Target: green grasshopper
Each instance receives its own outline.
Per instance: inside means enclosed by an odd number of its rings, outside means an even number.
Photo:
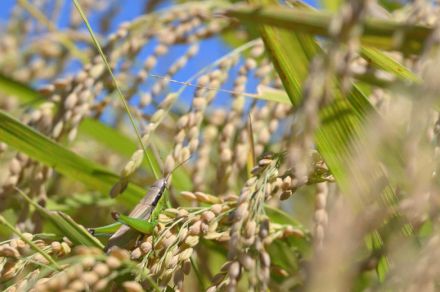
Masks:
[[[134,246],[140,234],[151,234],[158,222],[157,222],[160,212],[165,208],[166,202],[166,196],[163,195],[168,187],[168,181],[173,171],[187,160],[185,160],[175,167],[167,176],[156,181],[150,188],[148,192],[140,202],[133,209],[128,216],[123,215],[116,212],[111,213],[116,222],[112,224],[100,227],[88,229],[90,233],[96,236],[108,236],[112,234],[109,239],[105,250],[107,251],[114,247],[129,248]]]

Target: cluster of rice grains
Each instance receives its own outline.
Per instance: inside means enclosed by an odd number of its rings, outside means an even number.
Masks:
[[[34,269],[31,267],[49,265],[50,263],[48,259],[40,253],[35,251],[27,242],[18,238],[3,242],[0,246],[0,262],[2,266],[1,273],[1,277],[2,281],[7,281],[13,279],[13,285],[9,286],[9,291],[20,291],[25,288],[28,284],[36,281],[40,275],[40,269]],[[45,254],[52,258],[61,259],[71,255],[71,249],[72,243],[66,238],[61,241],[53,241],[49,242],[41,239],[29,233],[24,233],[23,235],[26,240],[32,242],[32,244],[41,249]]]
[[[163,171],[168,174],[175,166],[191,157],[191,162],[184,167],[190,170],[192,189],[182,192],[176,199],[182,206],[163,210],[153,235],[143,236],[132,250],[114,249],[108,255],[94,248],[75,246],[66,238],[62,242],[39,239],[29,233],[25,236],[60,265],[59,270],[46,268],[51,262],[20,239],[5,241],[0,247],[0,285],[14,291],[29,289],[36,291],[60,291],[104,290],[110,287],[134,291],[168,286],[182,290],[186,274],[199,272],[191,267],[195,264],[206,271],[212,279],[209,290],[235,290],[243,273],[253,290],[267,289],[270,284],[270,273],[274,271],[286,279],[289,273],[280,266],[271,263],[269,247],[274,240],[292,238],[308,239],[307,231],[298,226],[293,227],[285,222],[271,222],[264,206],[270,201],[274,207],[289,197],[300,187],[313,181],[306,178],[298,179],[290,168],[282,164],[282,155],[262,154],[269,150],[278,151],[288,144],[290,106],[276,103],[247,101],[248,82],[279,88],[281,83],[266,55],[261,40],[252,41],[200,71],[194,83],[183,83],[195,87],[189,110],[182,113],[174,109],[180,93],[167,93],[175,75],[199,53],[200,41],[220,34],[236,25],[230,19],[212,17],[213,5],[193,3],[143,16],[131,22],[123,23],[104,43],[103,50],[129,105],[130,112],[141,125],[141,140],[146,146],[155,135],[169,141],[173,147],[164,161]],[[97,156],[100,162],[112,168],[120,168],[120,180],[109,193],[113,197],[123,193],[132,177],[140,178],[143,174],[137,170],[142,166],[143,149],[136,150],[127,162],[105,149],[98,142],[93,146],[101,150],[84,149],[78,137],[80,125],[86,119],[99,119],[111,110],[118,128],[127,128],[124,109],[114,93],[116,89],[101,57],[93,50],[81,51],[82,56],[89,60],[77,74],[61,78],[57,77],[63,72],[77,50],[66,51],[66,42],[58,43],[43,33],[40,41],[44,46],[35,47],[26,52],[34,60],[30,68],[7,62],[8,76],[27,82],[49,79],[53,81],[38,89],[44,100],[21,113],[18,101],[12,96],[0,104],[1,109],[20,114],[20,120],[55,141],[71,144],[76,141],[75,150]],[[0,187],[1,210],[16,205],[16,187],[22,189],[43,206],[57,196],[47,185],[57,185],[61,177],[55,176],[52,168],[38,163],[22,153],[13,153],[1,142],[0,152],[8,162],[7,171],[2,171],[2,183]],[[24,232],[36,233],[43,231],[44,221],[29,208],[23,207],[16,226]],[[176,58],[160,77],[154,75],[158,65],[173,47],[182,44],[186,49],[180,57]],[[30,34],[35,33],[29,26],[35,23],[25,16],[45,6],[16,6],[13,17],[31,23],[19,28]],[[209,241],[226,255],[226,263],[211,267],[202,257],[212,257],[205,248]],[[10,55],[25,43],[15,38],[11,27],[9,35],[1,40],[2,56]],[[67,36],[74,42],[85,42],[92,45],[86,33],[72,30]],[[228,95],[232,98],[230,109],[212,105],[216,98],[223,98]],[[103,11],[104,3],[82,3],[86,12]],[[72,13],[71,28],[76,29],[80,23],[78,13]],[[145,47],[152,48],[151,55],[140,57]],[[233,78],[232,89],[222,89]],[[164,133],[163,137],[157,135],[157,129]],[[325,225],[320,220],[318,230]],[[251,162],[254,156],[262,158]],[[251,173],[249,167],[256,163]],[[244,51],[247,58],[240,58]]]
[[[71,250],[71,243],[53,241],[50,243],[37,239],[32,242],[37,245],[60,263],[58,270],[54,272],[54,269],[40,269],[28,270],[31,266],[30,263],[42,265],[49,265],[48,261],[38,253],[29,253],[29,246],[18,240],[14,240],[8,245],[3,245],[1,249],[1,255],[10,258],[3,268],[2,279],[9,279],[15,277],[14,284],[8,287],[7,291],[104,291],[109,287],[124,289],[127,291],[139,292],[144,290],[139,283],[127,279],[119,281],[117,287],[113,283],[116,278],[124,278],[127,274],[129,275],[138,268],[130,261],[130,256],[128,251],[120,249],[114,249],[108,254],[104,254],[102,250],[83,246],[77,246]],[[28,238],[32,239],[32,235],[28,234]]]

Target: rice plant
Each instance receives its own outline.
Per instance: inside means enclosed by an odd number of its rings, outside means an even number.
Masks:
[[[439,231],[440,185],[438,176],[440,121],[438,95],[440,24],[438,3],[423,1],[323,1],[314,5],[300,1],[253,0],[163,1],[18,0],[0,5],[10,12],[1,22],[0,55],[0,285],[2,291],[417,291],[440,291],[440,235]]]

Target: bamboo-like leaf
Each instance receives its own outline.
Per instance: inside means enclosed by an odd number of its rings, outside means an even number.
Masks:
[[[345,99],[336,87],[334,93],[334,98],[331,103],[321,109],[319,116],[321,124],[315,134],[315,140],[318,149],[335,178],[342,192],[350,192],[350,185],[362,185],[376,181],[377,177],[365,177],[356,166],[351,165],[349,159],[353,153],[361,153],[353,147],[353,141],[363,141],[361,128],[366,117],[376,114],[372,106],[355,84],[352,90]],[[305,53],[303,44],[311,45],[312,37],[307,35],[269,25],[260,25],[261,35],[270,54],[276,69],[283,83],[285,89],[293,105],[300,105],[302,97],[302,90],[301,86],[308,74],[307,70],[310,62],[310,55]],[[385,186],[384,193],[385,198],[393,198],[393,193],[391,188]],[[277,1],[253,0],[259,4],[266,3],[277,4]],[[275,8],[267,7],[271,11],[275,11]],[[377,174],[381,173],[378,168]]]
[[[79,127],[78,132],[81,134],[87,135],[87,137],[95,140],[109,149],[113,151],[126,157],[130,157],[137,148],[136,144],[131,138],[111,127],[101,122],[91,119],[84,119],[81,123]],[[149,148],[148,150],[152,156],[152,152]]]
[[[268,86],[262,85],[257,86],[257,91],[261,98],[266,100],[269,101],[291,104],[289,97],[285,91],[277,89]]]
[[[272,223],[275,223],[285,225],[290,225],[294,227],[298,228],[305,233],[306,233],[304,226],[294,219],[288,214],[278,208],[271,207],[270,205],[265,205],[264,207],[266,213],[271,220]]]
[[[330,33],[329,30],[332,14],[326,12],[289,9],[285,7],[253,5],[246,6],[242,5],[229,9],[226,13],[226,15],[239,18],[241,21],[245,21],[253,24],[257,23],[287,29],[295,29],[295,31],[327,37]],[[364,28],[361,40],[363,44],[382,49],[389,50],[398,50],[407,53],[419,53],[421,50],[425,41],[431,34],[433,30],[431,27],[387,20],[371,19],[367,19],[363,24]],[[402,35],[401,42],[396,41],[397,34]],[[280,43],[284,44],[284,40],[280,39]],[[253,1],[250,1],[255,4],[260,4]]]
[[[310,235],[301,224],[294,219],[288,214],[277,208],[270,207],[269,205],[265,205],[265,211],[271,222],[272,223],[291,226],[298,229],[298,233],[297,236],[292,236],[281,241],[275,241],[270,245],[269,250],[273,265],[281,267],[286,270],[292,275],[296,274],[299,266],[299,260],[297,256],[299,250],[303,254],[307,254],[310,249],[311,240]]]
[[[346,99],[342,97],[340,91],[336,90],[334,100],[320,112],[321,125],[316,134],[317,147],[336,179],[342,190],[346,189],[345,185],[347,176],[352,170],[347,169],[347,159],[352,154],[351,143],[359,138],[362,121],[366,116],[375,114],[373,107],[362,93],[358,86],[354,85],[352,90]],[[308,68],[312,56],[309,51],[319,52],[319,48],[311,36],[268,25],[260,25],[261,35],[270,54],[290,100],[293,106],[297,106],[301,103],[302,95],[302,84],[308,74]],[[275,1],[256,1],[258,4],[265,3],[278,3]],[[276,10],[271,5],[263,9]],[[278,94],[277,98],[282,99]]]
[[[89,119],[85,119],[79,127],[79,132],[86,135],[112,150],[126,157],[130,157],[137,148],[136,144],[133,139],[123,134],[107,125],[95,120]],[[192,188],[192,183],[190,178],[184,168],[178,167],[173,174],[173,186],[178,190],[187,190]],[[152,138],[154,145],[158,145],[161,149],[165,149],[165,143],[157,139],[153,136]],[[153,162],[155,168],[159,169],[160,167],[155,159]],[[146,149],[149,155],[153,156],[153,151],[150,149]],[[146,161],[143,161],[143,165],[145,169],[149,169]]]
[[[392,73],[398,78],[403,81],[416,82],[420,81],[418,77],[409,69],[404,66],[398,62],[389,55],[376,48],[364,45],[360,48],[360,55],[365,59],[372,65],[387,72]],[[296,2],[292,4],[292,6],[302,11],[310,11],[319,12],[314,8],[302,2]],[[313,45],[309,45],[314,41],[310,41],[306,42],[309,44],[305,50],[307,51],[314,52]],[[365,76],[356,76],[356,78],[362,78]]]
[[[342,182],[347,172],[343,169],[344,162],[347,156],[350,152],[349,146],[352,139],[358,135],[358,125],[360,122],[360,117],[364,117],[369,111],[371,114],[371,108],[370,106],[359,91],[354,91],[350,98],[352,105],[346,99],[340,99],[331,104],[331,106],[321,112],[321,116],[322,124],[316,135],[317,142],[317,146],[330,168],[334,176]],[[279,99],[285,102],[289,101],[289,95],[284,91],[278,90],[260,85],[259,90],[260,94],[269,100]]]
[[[59,172],[70,178],[75,179],[85,184],[92,189],[107,194],[114,184],[119,180],[118,176],[108,171],[104,168],[93,162],[83,158],[58,144],[2,111],[0,111],[0,140],[8,144],[12,147],[26,154],[33,159],[52,167]],[[133,184],[129,184],[128,188],[122,196],[118,200],[129,205],[134,205],[142,197],[144,193],[143,189]]]
[[[321,0],[320,3],[325,9],[333,12],[338,10],[339,8],[343,3],[343,1],[339,0]]]
[[[31,199],[22,191],[18,190],[19,194],[23,196],[27,201],[30,204],[35,207],[37,211],[51,223],[58,231],[60,235],[68,237],[73,243],[83,245],[89,246],[96,247],[103,249],[104,247],[101,242],[94,237],[82,226],[76,223],[71,217],[67,215],[62,212],[56,211],[49,211],[36,203]]]
[[[89,118],[85,118],[81,123],[78,130],[80,134],[84,134],[117,153],[129,158],[137,148],[136,143],[129,137],[106,125],[101,122]],[[44,101],[44,97],[30,87],[20,82],[14,80],[0,73],[0,92],[17,97],[24,103],[33,103],[38,104]],[[184,190],[191,189],[192,183],[188,175],[183,169],[178,168],[173,175],[173,186],[178,190]],[[156,160],[152,160],[155,169],[159,169],[159,166]],[[154,140],[154,143],[159,145],[162,150],[161,141]],[[144,161],[143,165],[146,170],[149,167],[146,161]],[[151,149],[146,149],[150,156],[153,156]]]
[[[361,56],[367,60],[372,62],[375,66],[387,72],[392,73],[401,80],[411,82],[420,82],[420,78],[417,76],[407,68],[389,56],[385,54],[376,48],[365,46],[361,46]]]
[[[31,102],[40,102],[45,99],[37,92],[31,88],[0,73],[0,91],[4,94],[19,97],[21,101],[26,103]]]
[[[84,121],[80,124],[79,129],[79,133],[84,134],[93,139],[117,153],[121,154],[125,157],[129,158],[138,148],[135,142],[129,137],[112,128],[111,127],[100,122],[92,119],[84,119]],[[160,173],[160,167],[158,161],[154,160],[151,160],[152,166],[156,171]],[[145,149],[150,157],[152,157],[155,155],[151,149]],[[148,171],[149,168],[148,161],[144,160],[142,164]]]
[[[114,205],[114,200],[110,198],[103,198],[101,194],[94,192],[89,193],[74,193],[64,197],[64,196],[60,198],[56,196],[47,199],[45,207],[49,210],[54,210],[66,212],[68,214],[74,213],[83,207],[90,206],[95,206],[99,208],[105,208]]]
[[[93,246],[103,249],[104,247],[101,242],[91,235],[83,226],[78,224],[68,215],[62,212],[57,211],[56,213],[59,217],[54,219],[58,228],[64,232],[64,234],[78,244]],[[62,220],[57,220],[58,218],[62,218]]]

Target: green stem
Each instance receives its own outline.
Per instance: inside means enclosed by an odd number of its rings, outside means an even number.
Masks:
[[[207,289],[204,288],[203,278],[202,280],[201,274],[197,266],[194,262],[193,258],[191,256],[190,261],[192,266],[195,273],[196,277],[198,281],[202,291]]]
[[[95,36],[86,16],[83,11],[78,1],[77,0],[73,0],[74,4],[81,16],[84,22],[85,23],[95,45],[114,83],[119,96],[129,117],[131,123],[133,127],[137,137],[140,145],[144,152],[146,158],[155,178],[159,180],[159,175],[157,171],[154,167],[150,156],[147,151],[145,146],[142,141],[140,134],[135,124],[134,119],[131,113],[126,99],[123,94],[113,73],[110,65],[108,62],[106,57],[98,41]]]

